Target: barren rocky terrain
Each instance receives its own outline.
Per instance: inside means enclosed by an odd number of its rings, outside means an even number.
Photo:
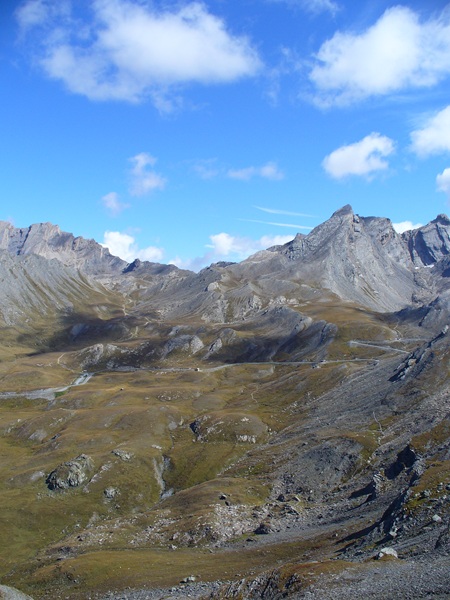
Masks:
[[[76,238],[47,223],[20,229],[0,223],[0,522],[0,597],[13,598],[13,587],[34,598],[106,599],[181,598],[444,598],[450,595],[450,475],[449,302],[450,220],[443,214],[423,228],[399,236],[387,219],[357,216],[348,205],[306,236],[299,234],[292,242],[257,253],[239,264],[217,263],[197,273],[140,261],[128,265],[91,240]]]

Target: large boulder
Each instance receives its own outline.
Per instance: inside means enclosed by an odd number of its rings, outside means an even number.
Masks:
[[[93,463],[92,458],[84,454],[82,454],[77,457],[60,465],[48,475],[46,482],[50,490],[64,490],[73,487],[78,487],[88,480],[89,473],[93,468]]]

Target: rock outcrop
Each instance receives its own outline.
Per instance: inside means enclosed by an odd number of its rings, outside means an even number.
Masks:
[[[92,458],[84,454],[82,454],[77,457],[60,465],[48,475],[46,482],[50,490],[65,490],[72,487],[78,487],[88,481],[89,475],[93,468],[93,463]]]

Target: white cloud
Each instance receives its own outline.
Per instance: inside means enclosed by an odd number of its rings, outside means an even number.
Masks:
[[[414,222],[406,220],[408,221],[404,221],[396,223],[392,223],[392,225],[396,232],[400,234],[406,231],[407,231],[419,228],[423,226],[423,224],[419,223],[414,224],[412,223]]]
[[[390,155],[394,150],[394,144],[391,139],[378,133],[372,133],[359,141],[349,145],[343,146],[334,151],[324,159],[322,165],[326,172],[334,178],[339,179],[350,175],[365,176],[369,176],[378,171],[388,169],[388,163],[384,158]]]
[[[130,194],[134,196],[142,196],[156,190],[163,190],[167,182],[168,181],[152,169],[155,164],[157,159],[146,153],[140,153],[129,159],[129,160],[133,165],[130,173],[131,177]]]
[[[395,6],[387,10],[374,25],[361,33],[338,32],[321,46],[316,56],[317,62],[310,74],[310,79],[318,87],[317,102],[324,105],[338,104],[346,104],[372,96],[387,94],[408,88],[429,87],[448,77],[450,73],[450,11],[443,11],[439,17],[421,23],[418,15],[409,8],[402,6]]]
[[[413,150],[420,156],[424,157],[433,154],[450,152],[450,104],[431,118],[428,121],[424,127],[411,133],[412,143]]]
[[[442,173],[437,175],[436,179],[437,189],[442,192],[446,193],[450,200],[450,168],[446,168]]]
[[[253,167],[255,166],[239,169],[232,169],[228,170],[227,175],[229,178],[247,181],[255,177],[258,177],[271,180],[280,180],[284,178],[284,174],[275,163],[269,162],[260,167]]]
[[[254,75],[262,66],[256,51],[245,37],[234,36],[228,31],[224,21],[210,13],[204,4],[194,1],[181,6],[159,10],[150,3],[146,4],[129,0],[93,0],[90,4],[93,20],[89,23],[74,19],[62,19],[58,14],[50,13],[52,18],[41,30],[43,8],[52,4],[36,0],[28,0],[16,15],[20,23],[28,28],[37,27],[35,40],[40,56],[40,63],[48,77],[62,81],[71,92],[84,95],[93,100],[121,100],[135,102],[150,97],[161,110],[172,108],[167,96],[171,87],[189,83],[211,84],[232,82],[240,78]]]
[[[128,234],[121,233],[116,231],[106,231],[104,234],[104,241],[102,245],[110,250],[111,254],[119,257],[128,262],[131,262],[137,258],[147,261],[154,262],[160,262],[164,256],[164,252],[162,248],[151,246],[144,248],[139,248],[134,237]]]
[[[259,241],[259,245],[264,249],[274,246],[279,245],[283,245],[294,239],[294,236],[290,235],[275,235],[273,236],[262,236]]]
[[[112,216],[116,216],[131,205],[127,204],[129,203],[124,203],[119,200],[119,195],[115,192],[111,192],[102,197],[102,202],[104,206]]]
[[[241,238],[241,242],[236,238],[227,233],[221,233],[219,234],[211,235],[210,238],[212,245],[208,245],[208,247],[213,248],[215,254],[219,256],[227,256],[232,253],[241,253],[242,249],[242,242],[243,238]]]
[[[293,235],[264,236],[257,240],[255,240],[245,237],[233,236],[227,233],[220,233],[210,236],[211,243],[206,247],[211,248],[215,257],[227,257],[232,256],[236,257],[240,260],[260,250],[265,249],[271,246],[285,243],[293,239]]]
[[[179,256],[169,262],[179,267],[196,271],[214,262],[225,260],[233,262],[242,260],[259,251],[275,245],[282,245],[292,240],[295,235],[285,235],[263,236],[257,240],[240,236],[233,236],[227,233],[224,232],[210,236],[211,243],[206,246],[210,250],[201,257],[197,257],[193,259],[183,260]]]
[[[192,259],[184,259],[178,256],[170,260],[168,264],[174,265],[181,269],[185,269],[197,272],[204,267],[209,265],[212,261],[208,259],[209,254],[203,256]]]

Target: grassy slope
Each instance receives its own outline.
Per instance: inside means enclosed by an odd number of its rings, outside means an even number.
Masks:
[[[264,445],[275,434],[308,418],[307,403],[366,365],[347,361],[347,370],[341,370],[342,363],[328,363],[315,370],[309,366],[237,365],[218,370],[170,370],[98,373],[86,385],[74,387],[52,400],[28,400],[22,397],[0,401],[0,501],[2,506],[0,533],[0,578],[40,597],[57,590],[69,597],[83,597],[83,591],[151,585],[171,585],[193,572],[205,579],[232,579],[304,555],[324,554],[323,541],[287,543],[251,551],[242,548],[234,553],[201,549],[208,537],[199,538],[200,547],[167,549],[167,540],[175,533],[193,538],[191,533],[209,524],[220,494],[226,494],[234,505],[251,510],[266,503],[270,489],[271,449]],[[350,307],[343,309],[329,305],[309,307],[310,315],[338,323],[339,334],[329,350],[329,358],[341,361],[385,355],[382,350],[348,345],[351,340],[385,341],[395,339],[396,332],[374,316]],[[0,389],[5,391],[64,386],[71,382],[75,375],[57,363],[62,353],[49,353],[0,364]],[[93,458],[95,476],[84,486],[64,492],[50,492],[45,485],[45,477],[61,462],[74,458],[82,452]],[[377,446],[376,425],[369,430],[345,433],[362,445],[363,463]],[[207,414],[209,429],[203,441],[197,439],[189,424]],[[237,441],[235,428],[239,421],[250,428],[247,433],[257,436],[257,444]],[[194,367],[199,363],[174,356],[172,366]],[[133,455],[127,462],[112,453],[117,447]],[[115,498],[108,500],[103,492],[110,486],[119,490]],[[162,486],[178,493],[161,501]],[[138,330],[132,343],[144,341],[144,328]],[[153,528],[158,535],[142,535]],[[341,435],[330,430],[323,436]],[[63,362],[76,367],[76,360]]]

